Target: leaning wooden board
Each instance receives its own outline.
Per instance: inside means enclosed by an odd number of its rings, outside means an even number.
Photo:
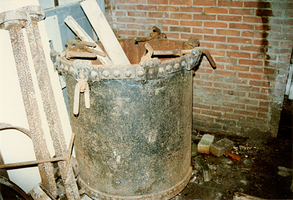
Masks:
[[[111,28],[106,19],[99,6],[95,0],[87,0],[83,2],[82,1],[81,6],[89,20],[92,26],[97,34],[99,38],[110,58],[115,65],[129,65],[130,63],[123,50],[121,46],[115,36]]]

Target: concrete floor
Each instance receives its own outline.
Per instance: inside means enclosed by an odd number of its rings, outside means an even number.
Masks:
[[[273,138],[265,141],[257,140],[250,140],[246,138],[226,137],[234,142],[234,147],[231,153],[236,153],[242,157],[241,162],[237,163],[228,158],[223,156],[218,158],[211,155],[202,155],[208,165],[211,169],[212,175],[212,180],[208,182],[202,182],[198,183],[198,181],[190,182],[184,190],[180,194],[172,199],[233,199],[234,194],[238,192],[264,199],[292,199],[292,188],[290,188],[292,183],[292,159],[293,107],[293,101],[291,101],[286,98],[284,102],[283,111],[282,111],[278,135],[276,139]],[[215,141],[226,136],[215,135]],[[198,143],[201,134],[199,132],[198,137],[194,142]],[[283,167],[284,170],[280,170],[279,167]]]

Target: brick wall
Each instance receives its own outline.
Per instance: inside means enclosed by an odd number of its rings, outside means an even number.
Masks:
[[[293,42],[293,0],[287,0],[194,0],[106,0],[106,15],[113,29],[117,30],[121,37],[149,36],[153,25],[159,27],[171,39],[187,40],[191,36],[197,37],[201,42],[201,46],[208,49],[216,61],[218,66],[216,70],[212,70],[204,57],[202,64],[195,74],[194,81],[194,96],[193,113],[194,129],[218,133],[235,134],[245,136],[276,136],[283,100]]]

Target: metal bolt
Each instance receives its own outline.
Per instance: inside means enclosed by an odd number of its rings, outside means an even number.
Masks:
[[[72,67],[70,67],[69,71],[70,73],[74,73],[74,68]],[[65,68],[64,67],[64,69],[65,69]]]
[[[180,68],[179,64],[177,62],[174,66],[174,69],[177,70]]]
[[[94,78],[95,78],[99,75],[98,74],[96,71],[92,71],[91,73],[91,77]]]
[[[102,73],[104,77],[108,77],[110,75],[109,71],[103,71],[103,73]]]
[[[173,66],[169,65],[167,66],[166,67],[166,71],[169,72],[171,71],[172,67]]]
[[[125,71],[125,75],[126,77],[130,77],[132,73],[130,72],[132,71]]]
[[[120,77],[121,74],[120,71],[116,70],[116,72],[115,70],[113,74],[116,78]]]
[[[190,62],[190,64],[193,64],[194,61],[191,57]]]
[[[182,61],[181,64],[181,66],[185,67],[186,66],[186,62],[184,61]]]
[[[196,50],[192,50],[192,54],[195,56],[199,55],[198,54],[198,51]]]
[[[153,75],[154,73],[154,69],[149,69],[149,75]]]
[[[163,74],[164,73],[164,69],[163,68],[159,68],[159,74]]]
[[[137,73],[138,77],[142,77],[144,74],[144,72],[142,71],[138,71]]]

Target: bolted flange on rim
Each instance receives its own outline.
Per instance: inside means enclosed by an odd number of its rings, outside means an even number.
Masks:
[[[31,18],[28,12],[27,12],[20,10],[9,10],[11,11],[7,11],[0,14],[0,28],[3,29],[9,29],[9,28],[11,25],[20,24],[22,28],[28,26],[30,23],[31,25]]]

